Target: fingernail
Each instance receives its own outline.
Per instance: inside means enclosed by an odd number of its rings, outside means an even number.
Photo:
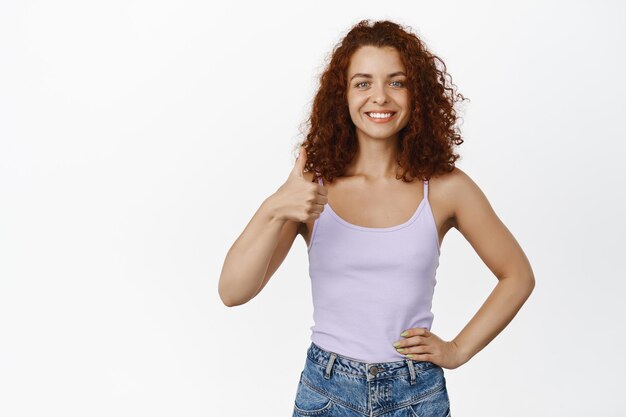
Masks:
[[[394,345],[393,346],[397,348],[400,344],[400,342],[396,342],[392,344]]]
[[[408,332],[406,331],[404,331],[404,332],[399,335],[401,336],[407,336]]]
[[[411,354],[406,354],[405,357],[409,358],[413,358],[413,355]]]

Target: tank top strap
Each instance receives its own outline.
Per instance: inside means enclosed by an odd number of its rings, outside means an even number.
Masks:
[[[428,188],[429,182],[428,180],[424,180],[424,199],[427,200],[428,200]]]
[[[315,174],[318,180],[318,184],[323,185],[324,185],[322,177],[319,172],[316,171]]]

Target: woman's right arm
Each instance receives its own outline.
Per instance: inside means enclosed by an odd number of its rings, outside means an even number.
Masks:
[[[220,277],[218,290],[220,297],[225,305],[230,307],[244,304],[258,294],[266,282],[265,278],[274,253],[278,252],[282,259],[274,259],[274,263],[282,263],[293,243],[297,235],[299,223],[279,217],[273,204],[274,193],[263,202],[242,233],[227,253]],[[277,250],[279,245],[281,250]]]
[[[326,190],[322,185],[309,182],[304,177],[303,169],[306,161],[306,152],[302,151],[287,181],[278,190],[263,202],[246,227],[227,253],[219,280],[218,291],[221,299],[226,306],[237,306],[247,302],[259,293],[286,257],[303,223],[318,217],[327,201]]]

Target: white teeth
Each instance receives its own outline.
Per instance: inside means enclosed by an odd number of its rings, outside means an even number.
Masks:
[[[384,119],[382,118],[387,118],[391,117],[392,113],[367,113],[370,117],[375,118],[379,118]]]

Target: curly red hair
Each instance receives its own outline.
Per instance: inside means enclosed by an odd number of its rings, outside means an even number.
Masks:
[[[333,50],[329,63],[320,77],[320,85],[314,99],[310,115],[305,122],[308,129],[305,140],[297,146],[303,146],[307,153],[306,171],[315,172],[329,182],[345,174],[345,169],[355,156],[358,145],[355,128],[350,116],[347,101],[347,70],[352,54],[362,46],[393,47],[397,50],[407,71],[407,87],[413,110],[408,123],[399,133],[397,161],[400,167],[400,179],[409,183],[415,178],[429,179],[434,174],[453,171],[455,161],[461,157],[454,153],[453,147],[464,143],[456,126],[457,116],[454,107],[456,101],[466,99],[459,93],[455,95],[451,78],[446,72],[445,63],[426,49],[423,42],[415,35],[398,24],[390,21],[377,21],[371,24],[369,20],[362,20],[351,28],[347,34]],[[446,82],[446,76],[450,78],[449,86]],[[437,62],[441,63],[442,68],[438,69]]]

